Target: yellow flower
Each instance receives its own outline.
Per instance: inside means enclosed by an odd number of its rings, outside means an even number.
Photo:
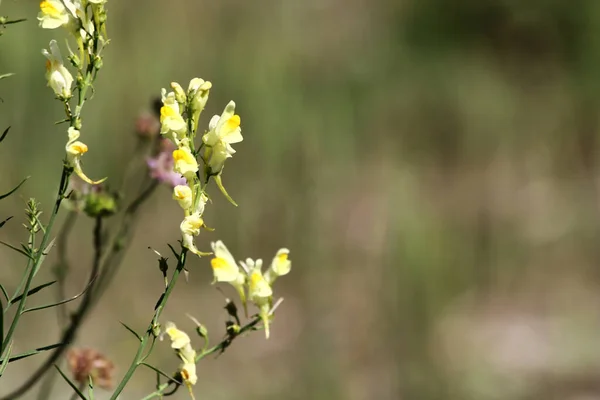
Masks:
[[[178,329],[175,324],[171,322],[167,322],[165,328],[165,332],[170,338],[172,342],[171,347],[176,350],[179,350],[185,347],[190,346],[191,341],[188,335],[184,332]]]
[[[174,91],[176,101],[178,102],[180,106],[185,104],[187,100],[186,94],[180,84],[176,82],[171,82],[171,87]]]
[[[249,296],[250,300],[256,303],[260,303],[264,299],[271,297],[273,293],[271,288],[261,272],[262,260],[256,260],[256,266],[252,269],[250,273],[249,284]]]
[[[269,317],[269,312],[271,307],[273,291],[271,287],[261,272],[262,260],[256,260],[255,262],[250,259],[246,260],[246,267],[249,271],[248,297],[259,309],[259,315],[263,322],[265,329],[266,338],[268,339],[270,334],[269,327],[270,318]]]
[[[160,111],[161,134],[165,134],[169,137],[177,144],[184,138],[187,130],[187,125],[180,112],[180,108],[174,92],[170,92],[167,94],[165,88],[162,91],[162,99],[163,105]]]
[[[220,282],[225,282],[230,284],[236,289],[244,308],[246,316],[247,314],[246,296],[245,293],[244,286],[246,279],[245,275],[241,271],[235,260],[227,248],[222,241],[211,242],[211,245],[215,256],[211,261],[211,265],[214,277],[213,283]]]
[[[192,98],[191,107],[194,114],[198,114],[204,109],[206,104],[208,100],[209,92],[213,84],[200,78],[193,78],[190,82],[188,88],[188,96]]]
[[[173,197],[185,211],[189,210],[192,205],[193,198],[192,191],[189,186],[185,185],[178,185],[174,187],[173,193]]]
[[[283,248],[278,251],[276,255],[273,259],[269,268],[265,274],[265,278],[271,286],[277,277],[286,275],[290,272],[291,268],[291,261],[288,259],[289,255],[289,249]]]
[[[41,27],[45,29],[54,29],[68,24],[71,18],[75,13],[75,5],[69,0],[64,0],[64,6],[62,0],[45,0],[40,2],[40,11],[37,18]]]
[[[192,181],[195,174],[198,170],[198,164],[195,158],[191,152],[187,147],[182,147],[174,151],[173,150],[174,167],[174,171],[185,177],[188,181],[188,182]]]
[[[214,174],[220,172],[226,159],[232,156],[236,151],[230,146],[243,140],[240,126],[241,120],[239,115],[235,114],[235,103],[230,101],[221,116],[214,115],[209,124],[209,131],[203,137],[203,141],[208,147],[207,152],[208,164]]]
[[[53,90],[57,96],[65,99],[71,97],[71,87],[73,82],[73,78],[68,69],[64,66],[62,57],[58,46],[56,40],[52,40],[49,45],[50,51],[43,49],[42,54],[47,58],[46,65],[46,79],[48,80],[48,84]]]
[[[80,137],[80,132],[71,126],[68,130],[68,134],[69,140],[66,145],[67,161],[74,171],[81,179],[90,184],[98,184],[104,181],[106,178],[97,181],[93,181],[85,175],[82,169],[80,161],[81,156],[88,151],[88,147],[83,142],[76,140]]]
[[[201,227],[204,226],[204,221],[199,213],[195,213],[188,216],[186,216],[180,225],[180,230],[182,235],[183,245],[185,247],[191,251],[195,254],[201,256],[206,254],[199,251],[196,247],[194,241],[195,236],[199,235]]]
[[[196,353],[191,345],[191,341],[188,335],[184,332],[178,329],[175,324],[171,322],[166,323],[165,333],[167,333],[172,341],[171,346],[176,352],[179,357],[183,362],[179,369],[180,374],[192,396],[193,397],[191,386],[196,384],[197,380],[195,360]]]
[[[195,385],[197,383],[196,366],[194,362],[190,362],[186,363],[184,363],[180,368],[180,373],[188,389],[192,395],[191,390],[191,385]]]
[[[205,207],[207,200],[208,202],[208,198],[204,193],[200,193],[200,198],[196,201],[198,202],[195,208],[194,212],[200,214],[201,216],[204,212]]]

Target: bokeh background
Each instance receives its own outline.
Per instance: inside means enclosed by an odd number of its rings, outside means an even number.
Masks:
[[[245,138],[225,170],[224,182],[241,207],[234,208],[216,193],[205,218],[217,231],[200,235],[199,246],[206,249],[210,240],[223,239],[236,256],[270,259],[279,247],[290,247],[294,273],[278,281],[275,292],[285,298],[267,342],[260,332],[237,341],[223,356],[200,363],[197,399],[512,399],[600,399],[600,140],[600,3],[596,0],[388,0],[108,1],[110,43],[92,100],[85,106],[83,135],[90,149],[84,160],[88,174],[118,182],[136,144],[135,119],[171,80],[186,84],[195,75],[214,82],[204,123],[232,98],[237,102]],[[64,33],[36,28],[39,2],[4,0],[0,14],[30,19],[7,29],[0,40],[0,72],[17,72],[16,76],[0,81],[0,125],[13,127],[0,149],[0,192],[17,184],[23,176],[33,176],[17,195],[1,202],[1,215],[17,215],[0,233],[0,240],[26,241],[22,211],[26,198],[36,197],[49,214],[67,138],[63,128],[52,124],[64,114],[44,81],[44,60],[39,50]],[[177,241],[180,211],[164,186],[143,207],[136,235],[116,280],[86,321],[75,344],[96,348],[114,361],[119,379],[135,353],[136,342],[118,321],[143,331],[163,285],[149,246],[168,254],[166,243]],[[224,331],[223,295],[212,286],[208,259],[193,259],[189,283],[180,282],[163,316],[192,331],[186,312],[204,322],[216,341]],[[68,279],[68,293],[79,292],[90,268],[92,223],[80,217],[68,252],[74,268]],[[15,352],[54,342],[60,333],[54,311],[29,316],[21,326]],[[25,263],[4,247],[0,252],[2,284],[14,289]],[[0,394],[9,392],[44,357],[39,356],[11,365],[0,385]],[[122,399],[138,399],[152,390],[154,375],[140,369]],[[170,371],[178,364],[164,341],[151,361]],[[61,381],[46,398],[67,398],[69,389]],[[48,266],[38,277],[39,283],[53,276]],[[36,295],[30,302],[52,299],[50,293]],[[175,398],[188,398],[183,389]]]

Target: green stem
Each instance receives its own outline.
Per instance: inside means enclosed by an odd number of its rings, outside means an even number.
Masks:
[[[157,322],[165,306],[170,295],[173,290],[181,272],[184,269],[186,260],[187,249],[182,247],[181,253],[179,254],[177,266],[165,291],[161,296],[159,301],[155,309],[155,312],[146,332],[141,341],[135,356],[129,368],[111,396],[109,400],[116,400],[133,375],[138,366],[143,362],[145,350],[153,334],[153,329]]]
[[[163,396],[163,392],[170,386],[170,383],[164,383],[159,386],[156,391],[144,397],[142,400],[149,400],[154,398]]]
[[[219,351],[223,351],[225,349],[231,344],[233,340],[241,335],[247,331],[252,329],[261,321],[261,317],[257,317],[251,321],[242,327],[241,327],[239,332],[234,335],[230,335],[225,339],[216,345],[202,352],[196,356],[195,361],[196,363],[206,357]]]
[[[51,232],[67,188],[70,175],[72,171],[68,166],[63,166],[62,174],[54,207],[38,250],[35,254],[33,262],[33,267],[29,270],[29,274],[23,291],[22,297],[20,301],[14,318],[10,326],[4,341],[4,343],[10,343],[21,316],[25,307],[26,301],[31,284],[41,265],[43,258],[42,256],[49,241]],[[2,350],[2,355],[7,347],[6,346]]]
[[[58,282],[57,289],[57,302],[66,299],[65,281],[70,269],[67,253],[68,237],[74,226],[77,219],[77,213],[74,211],[70,211],[58,234],[57,241],[57,249],[58,259],[53,269],[53,273]],[[57,309],[59,324],[60,328],[64,328],[68,321],[68,317],[67,308],[63,307],[58,307]]]
[[[204,350],[197,355],[195,359],[195,363],[196,363],[210,355],[218,352],[223,351],[230,346],[234,339],[246,332],[253,329],[257,324],[261,322],[261,317],[256,317],[245,325],[240,328],[239,332],[233,334],[229,334],[226,338],[216,345],[206,350]],[[173,384],[179,385],[175,389],[180,386],[176,381],[172,381],[163,384],[158,387],[157,390],[143,398],[142,400],[147,400],[164,395],[164,391]]]

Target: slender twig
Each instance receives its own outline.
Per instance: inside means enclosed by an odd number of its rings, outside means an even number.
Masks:
[[[87,290],[77,310],[72,316],[72,321],[70,326],[64,331],[60,341],[63,345],[56,349],[46,360],[42,365],[38,367],[22,385],[12,392],[2,398],[2,400],[14,399],[20,397],[36,384],[66,351],[69,345],[75,337],[80,325],[83,321],[91,301],[92,290]],[[93,265],[88,282],[88,287],[97,278],[100,264],[99,260],[102,245],[101,241],[102,235],[102,217],[97,217],[94,231],[94,246],[95,248]]]
[[[170,295],[174,288],[180,274],[183,270],[185,266],[186,260],[187,249],[182,247],[181,251],[178,258],[178,263],[169,283],[164,292],[161,296],[149,325],[140,343],[133,361],[121,381],[117,386],[110,399],[112,400],[116,400],[133,375],[138,366],[143,362],[145,350],[149,343],[149,341],[153,336],[154,327],[158,324],[158,320],[165,306]]]
[[[72,396],[71,395],[70,400],[76,400],[80,398],[79,394],[76,392],[74,392]],[[80,382],[79,385],[79,389],[82,393],[86,386],[86,382]]]
[[[106,254],[120,253],[124,254],[124,251],[117,251],[117,238],[128,241],[130,240],[132,224],[137,220],[134,215],[139,208],[149,197],[158,185],[154,183],[137,196],[125,210],[125,217],[122,222],[118,233],[109,245],[102,245],[101,241],[102,235],[97,220],[94,237],[95,249],[92,272],[86,286],[87,290],[82,301],[76,311],[72,314],[71,323],[64,331],[60,341],[64,345],[56,349],[48,358],[31,376],[25,383],[12,393],[0,400],[6,400],[13,399],[22,395],[48,372],[56,362],[65,352],[76,336],[79,328],[89,311],[103,292],[97,290],[101,285],[106,287],[110,281],[104,277],[110,273],[114,274],[115,265],[119,266],[122,256],[117,257],[117,261],[108,262],[102,258]]]
[[[218,344],[197,354],[194,362],[197,363],[208,356],[218,352],[222,353],[226,349],[232,344],[233,340],[250,330],[253,330],[257,324],[261,322],[261,318],[257,316],[245,325],[236,333],[230,333]],[[169,382],[159,385],[155,391],[143,398],[143,400],[150,399],[161,396],[168,396],[174,393],[181,384],[172,378]],[[168,393],[165,392],[171,385],[175,385],[174,390]]]
[[[67,253],[68,237],[76,223],[78,214],[74,211],[70,211],[65,220],[58,234],[57,241],[57,251],[58,259],[53,270],[55,277],[58,282],[57,289],[57,297],[58,301],[62,301],[62,299],[66,299],[66,277],[70,269]],[[59,326],[64,327],[68,321],[67,309],[64,307],[57,307]]]
[[[19,302],[15,316],[4,339],[4,343],[10,343],[13,335],[24,310],[30,287],[34,277],[41,266],[41,264],[45,256],[44,252],[49,241],[51,232],[68,184],[69,178],[72,171],[69,167],[63,166],[62,172],[55,204],[39,248],[35,254],[34,253],[32,269],[31,267],[24,287],[22,296]],[[6,347],[4,347],[1,353],[4,354]]]
[[[125,210],[118,230],[105,248],[105,252],[102,256],[102,273],[94,290],[94,302],[98,301],[114,277],[125,255],[125,250],[130,242],[132,237],[131,233],[136,224],[139,217],[137,211],[144,202],[149,199],[158,186],[158,181],[154,180],[149,186],[141,191]]]

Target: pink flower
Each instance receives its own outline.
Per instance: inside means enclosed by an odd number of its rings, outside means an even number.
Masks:
[[[150,171],[150,176],[155,179],[159,180],[160,182],[168,184],[174,187],[178,185],[186,185],[187,183],[186,179],[173,170],[174,162],[172,154],[174,147],[172,143],[168,140],[163,140],[161,143],[161,151],[153,158],[147,158],[147,164]]]

